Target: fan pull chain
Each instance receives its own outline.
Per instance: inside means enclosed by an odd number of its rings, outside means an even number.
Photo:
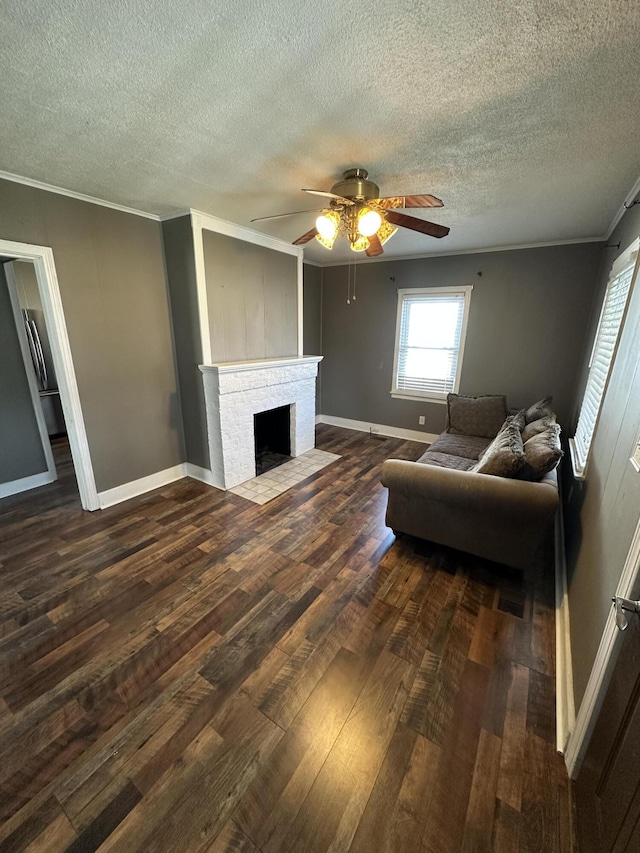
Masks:
[[[354,261],[353,280],[353,298],[352,296],[354,303],[356,300],[356,286],[357,266],[355,262]]]
[[[350,296],[351,286],[350,277],[351,279],[351,266],[349,262],[347,268],[348,272],[347,283],[347,305],[351,304]]]

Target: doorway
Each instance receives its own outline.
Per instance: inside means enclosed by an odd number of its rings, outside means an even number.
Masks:
[[[48,349],[42,314],[33,307],[29,310],[22,305],[38,306],[39,297],[33,264],[29,261],[16,261],[0,257],[2,272],[0,280],[0,357],[3,366],[0,375],[0,395],[4,402],[0,427],[0,440],[2,444],[0,455],[0,497],[5,497],[45,485],[58,479],[43,407],[40,395],[55,382],[50,356],[45,364],[45,353]],[[23,293],[21,300],[19,294],[21,289]]]
[[[612,607],[602,638],[596,661],[578,716],[576,729],[572,736],[577,741],[567,750],[568,768],[575,781],[578,839],[583,853],[631,853],[640,850],[640,784],[637,768],[640,755],[640,617],[638,613]],[[635,605],[640,594],[640,523],[639,519],[618,587],[617,596]]]
[[[33,264],[43,321],[46,326],[51,357],[51,365],[56,378],[58,394],[82,506],[85,510],[98,510],[99,504],[81,405],[53,255],[52,248],[20,243],[0,239],[0,256],[19,261],[28,261]],[[42,435],[44,430],[43,446],[48,445],[51,458],[47,458],[47,467],[51,466],[55,475],[55,469],[44,414],[39,420],[38,427]],[[19,303],[13,307],[20,317]]]

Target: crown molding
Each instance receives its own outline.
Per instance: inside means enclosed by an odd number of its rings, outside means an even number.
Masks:
[[[192,208],[190,212],[193,224],[201,229],[213,231],[228,236],[298,257],[303,258],[303,249],[288,242],[237,224],[214,216]]]
[[[640,192],[640,177],[638,177],[630,192],[626,196],[623,203],[617,211],[606,234],[606,240],[608,240],[624,215],[628,209],[625,205],[629,204],[637,197]]]
[[[139,216],[156,221],[160,221],[160,216],[154,214],[111,202],[71,190],[53,185],[47,183],[6,172],[0,170],[0,179],[42,190],[71,198],[133,215]]]
[[[158,216],[159,221],[163,222],[178,218],[181,218],[185,216],[190,216],[192,212],[190,209],[182,209],[178,211],[170,213],[163,214]]]
[[[607,239],[604,235],[594,237],[578,238],[565,240],[482,248],[462,249],[456,251],[428,253],[419,254],[357,259],[357,265],[373,263],[388,263],[400,261],[448,257],[498,252],[579,244],[603,242]],[[345,260],[321,264],[304,258],[304,263],[324,268],[329,267],[345,266],[349,265],[349,260]]]

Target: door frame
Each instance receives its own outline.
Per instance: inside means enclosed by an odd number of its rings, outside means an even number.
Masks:
[[[0,255],[33,262],[44,313],[58,385],[82,507],[86,510],[96,510],[100,508],[79,393],[52,249],[48,247],[10,241],[0,239]]]
[[[625,636],[616,626],[614,608],[611,607],[603,632],[581,705],[577,715],[575,727],[569,737],[565,754],[565,761],[570,779],[576,779],[586,752]],[[640,517],[636,528],[615,595],[627,598],[631,598],[640,573]]]
[[[22,316],[13,261],[3,263],[13,315],[30,392],[33,407],[37,422],[43,450],[47,466],[47,472],[46,483],[52,482],[57,479],[57,472],[40,397],[23,321]]]

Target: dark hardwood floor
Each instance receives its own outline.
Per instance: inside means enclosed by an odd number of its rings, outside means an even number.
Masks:
[[[410,853],[569,851],[571,828],[568,785],[562,761],[555,753],[553,568],[529,576],[414,539],[396,539],[384,524],[386,493],[379,483],[380,466],[386,457],[417,458],[424,446],[321,426],[317,446],[343,457],[263,507],[188,479],[99,513],[81,512],[68,458],[59,483],[0,502],[0,851],[202,851],[236,853]]]

